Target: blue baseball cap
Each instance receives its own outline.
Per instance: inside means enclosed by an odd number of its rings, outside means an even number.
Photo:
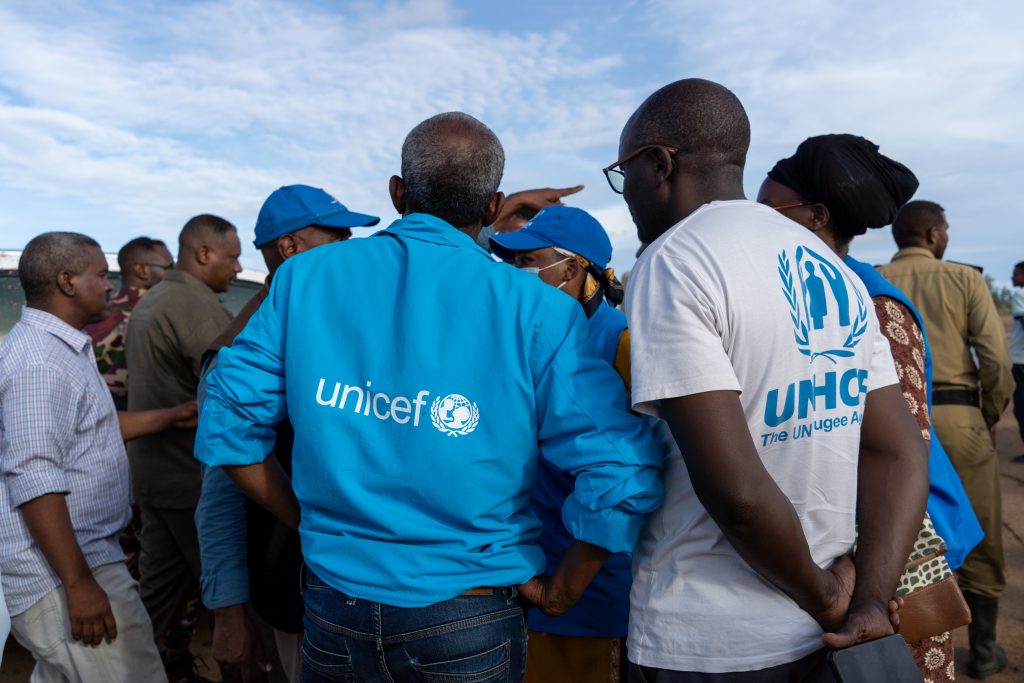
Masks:
[[[350,211],[335,198],[322,189],[304,185],[288,185],[274,191],[263,204],[256,223],[254,244],[258,249],[281,236],[312,225],[330,228],[345,228],[373,226],[381,222],[379,217]]]
[[[516,251],[530,251],[547,247],[558,247],[583,257],[602,270],[606,268],[612,254],[612,245],[606,232],[599,222],[584,210],[574,207],[556,205],[544,208],[518,232],[498,233],[489,238],[492,252],[504,261],[512,261]]]

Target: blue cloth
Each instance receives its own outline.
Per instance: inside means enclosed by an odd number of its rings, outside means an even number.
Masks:
[[[219,352],[219,366],[210,374],[196,441],[196,456],[209,465],[245,465],[264,461],[274,442],[274,426],[288,415],[295,430],[293,485],[302,510],[300,532],[306,564],[332,587],[351,596],[406,608],[439,603],[476,586],[500,586],[525,582],[545,568],[544,555],[535,542],[542,526],[528,506],[539,455],[576,476],[576,488],[563,507],[563,521],[575,537],[615,552],[632,550],[644,517],[661,503],[661,454],[644,422],[624,409],[624,389],[612,369],[593,351],[580,305],[537,279],[492,259],[472,238],[435,217],[413,213],[371,238],[324,246],[289,259],[275,274],[270,295],[231,346]],[[339,294],[338,274],[344,274],[346,290]]]
[[[984,534],[961,481],[935,433],[932,427],[930,443],[929,468],[930,488],[927,509],[937,533],[942,537],[947,546],[946,559],[952,569],[958,569],[972,549],[980,542]],[[925,352],[925,368],[928,406],[930,412],[932,387],[932,359],[922,318],[908,297],[871,266],[847,256],[844,261],[860,278],[866,286],[871,297],[888,296],[905,305],[915,317],[924,340]]]
[[[111,394],[98,371],[90,337],[50,313],[27,306],[0,348],[0,569],[7,606],[12,616],[20,615],[61,583],[27,528],[18,507],[45,494],[63,493],[77,543],[90,569],[125,559],[117,538],[130,520],[130,480],[127,459]]]
[[[202,488],[195,515],[202,571],[200,581],[202,603],[211,610],[242,604],[249,602],[249,576],[247,562],[247,533],[246,496],[220,468],[202,466]],[[197,392],[197,401],[202,407],[206,394],[206,378],[217,363],[217,354],[211,354],[203,367]]]
[[[478,682],[504,681],[510,683],[521,683],[525,672],[527,639],[522,609],[518,603],[518,592],[514,587],[496,588],[488,595],[460,596],[426,608],[408,610],[352,598],[333,589],[313,573],[308,572],[304,596],[307,613],[303,650],[302,683],[332,683],[357,679],[363,683],[389,683],[393,681]]]
[[[628,628],[629,598],[631,579],[631,553],[616,553],[609,557],[577,603],[561,617],[550,617],[536,609],[529,610],[529,630],[560,635],[616,638],[626,636]],[[560,511],[565,501],[573,492],[574,478],[543,459],[539,462],[537,482],[530,505],[545,527],[538,540],[547,560],[546,574],[552,574],[572,541],[572,537],[562,523]],[[600,356],[609,366],[613,366],[621,335],[627,327],[626,316],[620,311],[602,302],[589,321],[589,338]],[[624,398],[623,408],[629,409],[628,399]]]

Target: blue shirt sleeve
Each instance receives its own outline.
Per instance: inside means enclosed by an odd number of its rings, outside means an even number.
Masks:
[[[246,523],[246,496],[219,467],[204,467],[201,493],[195,516],[201,556],[202,573],[200,578],[203,604],[212,610],[245,603],[249,600]]]
[[[284,353],[285,338],[283,326],[289,282],[290,264],[285,262],[275,275],[269,295],[230,346],[219,350],[217,367],[207,377],[205,398],[202,403],[194,453],[196,458],[210,466],[231,465],[247,465],[263,462],[272,451],[275,441],[275,425],[287,417],[285,398]]]
[[[533,357],[540,451],[543,457],[576,477],[574,491],[562,508],[563,523],[573,537],[615,552],[632,551],[645,516],[660,506],[663,492],[661,478],[663,453],[644,420],[626,409],[627,401],[623,384],[612,368],[598,357],[589,340],[586,320],[579,306],[573,303],[569,326],[563,330],[565,315],[546,315],[538,325]]]

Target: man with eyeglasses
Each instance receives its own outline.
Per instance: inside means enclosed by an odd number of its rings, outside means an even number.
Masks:
[[[634,409],[661,418],[671,430],[670,453],[664,462],[665,506],[649,517],[635,551],[628,654],[635,679],[655,683],[759,682],[812,679],[825,669],[825,646],[844,647],[893,632],[890,601],[923,516],[927,491],[927,450],[899,388],[893,361],[864,287],[821,240],[775,210],[744,199],[742,179],[751,129],[737,96],[716,83],[691,78],[671,84],[652,94],[628,120],[620,139],[620,160],[604,170],[613,189],[623,194],[643,243],[650,243],[633,272],[628,296]],[[826,288],[820,329],[815,329],[805,295],[809,266],[837,274],[836,291]],[[856,520],[859,524],[859,552],[851,561]]]
[[[121,288],[110,298],[108,318],[89,326],[84,330],[91,338],[99,370],[113,397],[117,409],[121,411],[127,410],[127,368],[125,344],[129,319],[135,307],[148,290],[163,280],[165,273],[174,267],[174,259],[163,241],[146,237],[138,237],[125,244],[118,253],[118,261],[121,277]]]

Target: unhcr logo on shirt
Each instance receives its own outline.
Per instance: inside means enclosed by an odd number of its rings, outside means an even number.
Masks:
[[[427,390],[418,391],[414,399],[399,395],[393,396],[373,390],[372,381],[367,381],[364,387],[334,382],[333,390],[329,390],[326,378],[320,378],[315,397],[317,405],[350,411],[354,414],[386,421],[390,420],[402,425],[412,422],[412,427],[419,427],[421,416],[431,393]],[[454,437],[465,436],[475,431],[480,419],[478,406],[461,394],[449,394],[435,398],[431,404],[430,415],[432,425],[441,433]]]
[[[786,251],[781,251],[777,258],[782,291],[789,306],[797,350],[812,362],[823,357],[835,364],[840,357],[852,357],[867,328],[868,311],[862,294],[836,265],[811,249],[801,246],[795,250],[795,268]],[[840,346],[835,347],[836,336],[831,333],[837,326],[848,333]],[[851,290],[854,296],[851,302]]]

